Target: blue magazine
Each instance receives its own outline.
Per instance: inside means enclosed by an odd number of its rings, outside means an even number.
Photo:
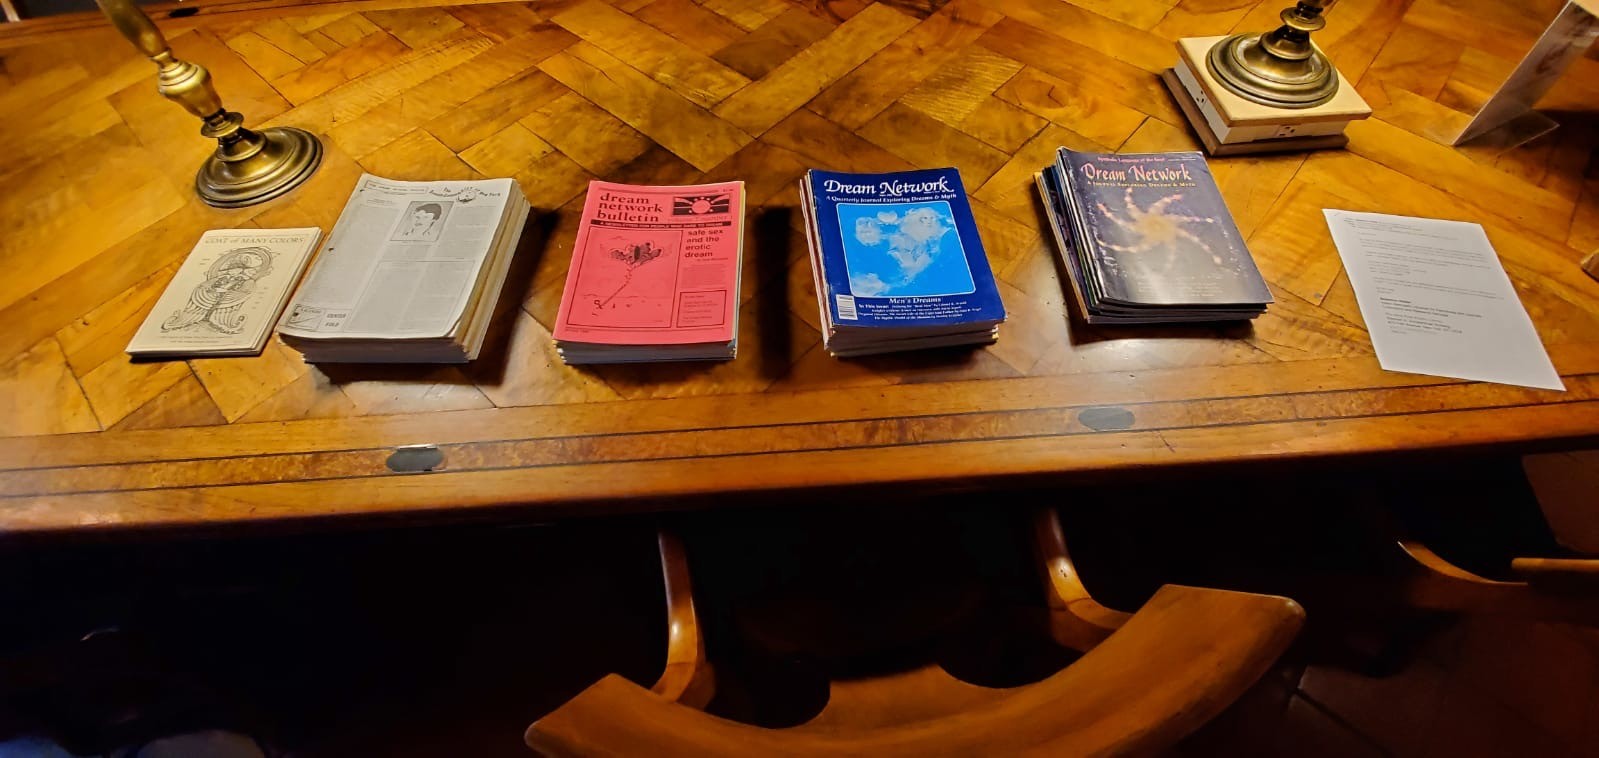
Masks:
[[[835,328],[878,327],[902,328],[991,326],[1004,320],[1005,312],[957,169],[948,168],[881,174],[851,174],[812,170],[806,175],[824,281],[820,294]]]

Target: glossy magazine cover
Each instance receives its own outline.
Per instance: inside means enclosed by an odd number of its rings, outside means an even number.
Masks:
[[[947,168],[886,174],[847,174],[816,170],[808,174],[808,191],[818,232],[826,303],[833,323],[839,327],[862,326],[909,327],[999,323],[1005,314],[957,169]]]
[[[1084,153],[1061,149],[1058,166],[1070,185],[1066,189],[1082,239],[1081,260],[1098,293],[1106,302],[1133,305],[1213,305],[1270,303],[1273,299],[1231,217],[1202,155],[1196,152],[1121,155]]]

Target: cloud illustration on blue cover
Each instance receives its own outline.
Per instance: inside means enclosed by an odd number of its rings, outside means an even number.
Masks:
[[[862,297],[930,296],[970,293],[975,288],[948,204],[942,202],[866,206],[840,204],[841,227],[854,232],[845,236],[844,245],[851,292]]]

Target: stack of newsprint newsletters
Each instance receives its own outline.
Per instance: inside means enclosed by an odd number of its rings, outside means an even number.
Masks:
[[[303,353],[307,362],[458,363],[476,359],[531,207],[515,180],[404,182],[363,175],[334,227],[328,241],[278,327],[284,342]]]

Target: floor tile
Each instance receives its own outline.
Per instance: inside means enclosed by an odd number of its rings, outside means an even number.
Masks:
[[[1340,668],[1325,666],[1309,666],[1299,684],[1300,694],[1321,706],[1399,758],[1419,757],[1425,749],[1425,729],[1434,717],[1444,688],[1449,680],[1449,673],[1424,660],[1416,660],[1392,676],[1374,678]]]

